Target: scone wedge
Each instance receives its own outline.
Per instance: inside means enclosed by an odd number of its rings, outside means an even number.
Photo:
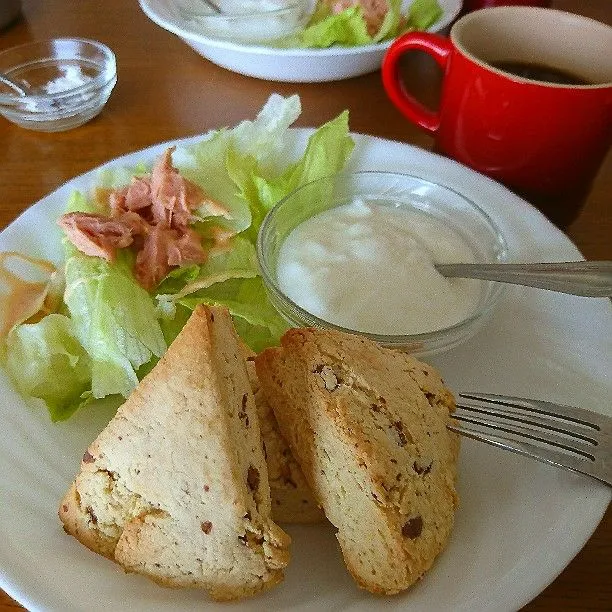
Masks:
[[[305,524],[321,522],[325,520],[325,516],[314,497],[298,463],[294,457],[288,444],[282,435],[274,413],[264,394],[258,379],[254,362],[256,354],[247,347],[244,347],[247,368],[258,414],[267,463],[272,505],[272,516],[275,522]]]
[[[378,594],[395,594],[409,587],[427,571],[448,542],[458,501],[455,485],[459,438],[446,428],[455,403],[452,395],[434,369],[404,353],[383,348],[368,339],[338,332],[310,329],[291,329],[284,335],[280,348],[266,349],[254,360],[263,391],[275,414],[283,436],[288,442],[316,498],[335,527],[347,568],[361,587]]]
[[[239,341],[227,309],[199,307],[150,374],[145,377],[84,455],[78,475],[60,505],[59,514],[66,531],[94,551],[115,560],[128,571],[144,574],[161,584],[175,587],[190,586],[204,588],[216,600],[230,600],[252,595],[280,582],[289,559],[289,537],[272,521],[268,478],[257,414]]]

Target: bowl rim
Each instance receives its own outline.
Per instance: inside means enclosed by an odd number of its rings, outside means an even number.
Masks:
[[[454,334],[470,327],[485,319],[492,311],[507,288],[505,284],[485,281],[490,289],[484,305],[480,306],[468,317],[450,326],[430,331],[413,334],[380,334],[353,329],[329,322],[311,313],[297,304],[282,291],[275,280],[268,264],[265,252],[264,237],[268,230],[272,220],[279,209],[293,195],[313,184],[325,180],[347,176],[386,175],[416,180],[451,192],[466,202],[470,207],[493,232],[503,261],[506,261],[509,251],[507,240],[498,224],[473,200],[453,187],[421,176],[403,172],[380,170],[366,170],[337,172],[305,183],[277,202],[266,214],[259,228],[256,243],[256,252],[259,269],[266,289],[273,293],[274,297],[285,303],[307,324],[301,327],[311,326],[359,335],[370,339],[382,345],[399,347],[413,344],[419,352],[419,344],[424,352],[434,352],[440,348],[435,346],[428,349],[426,345],[441,341],[446,335],[454,339]],[[448,343],[448,349],[461,341],[457,341]]]
[[[142,10],[152,21],[162,28],[176,35],[181,39],[212,48],[257,55],[266,55],[291,58],[300,58],[350,56],[370,54],[383,54],[392,44],[393,40],[365,45],[342,46],[338,45],[325,48],[304,48],[300,47],[282,48],[261,44],[242,43],[208,37],[185,27],[184,19],[180,21],[167,19],[159,13],[159,0],[138,0]],[[438,32],[451,24],[460,12],[462,4],[462,0],[453,0],[452,10],[445,11],[438,21],[427,32]]]
[[[44,48],[49,48],[52,43],[59,42],[79,43],[91,46],[102,52],[105,57],[104,67],[99,74],[81,85],[56,93],[47,93],[43,92],[31,93],[24,97],[12,94],[0,94],[0,103],[14,106],[17,101],[26,99],[39,101],[62,100],[69,98],[77,94],[81,94],[106,87],[117,80],[116,59],[115,54],[109,46],[97,40],[77,37],[55,37],[26,42],[0,51],[0,60],[3,56],[16,51],[37,47]],[[14,66],[14,68],[37,63],[41,59],[36,59]],[[30,114],[23,110],[17,110],[25,115]]]
[[[217,28],[227,23],[234,24],[242,20],[249,20],[251,24],[259,22],[258,20],[277,17],[288,17],[294,14],[302,19],[310,19],[316,7],[317,0],[287,0],[286,5],[263,10],[239,13],[220,13],[214,12],[192,13],[188,18],[176,2],[176,8],[181,14],[179,18],[180,22],[179,26],[183,32],[199,36],[203,38],[247,45],[253,44],[260,45],[266,40],[261,37],[237,34],[232,38],[225,36],[216,37],[198,32],[194,22],[200,20],[203,25]],[[270,38],[268,42],[295,34],[305,23],[297,23],[280,35]],[[302,7],[306,10],[298,13]],[[207,0],[203,1],[208,4]]]
[[[242,18],[254,18],[281,15],[288,13],[302,6],[302,0],[293,0],[290,2],[287,0],[286,5],[257,11],[245,12],[240,13],[234,12],[225,13],[206,12],[196,15],[204,19],[221,20],[230,20]],[[313,8],[316,3],[316,0],[311,0]]]

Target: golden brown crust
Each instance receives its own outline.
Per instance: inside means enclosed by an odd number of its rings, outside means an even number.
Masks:
[[[359,585],[375,593],[393,594],[409,587],[427,571],[448,540],[452,527],[457,500],[455,485],[458,438],[445,428],[455,404],[453,397],[433,368],[403,353],[385,349],[366,339],[336,332],[310,329],[293,329],[284,334],[281,348],[267,349],[255,359],[259,379],[283,434],[297,459],[312,490],[330,520],[338,529],[338,537],[347,567]]]
[[[325,521],[325,515],[317,503],[308,485],[300,467],[281,433],[275,416],[260,387],[255,368],[254,359],[256,354],[244,345],[244,351],[251,387],[253,391],[264,445],[270,488],[273,520],[280,523],[310,524]]]
[[[66,530],[90,548],[119,562],[127,571],[141,573],[166,586],[194,586],[206,589],[213,598],[225,600],[251,595],[280,582],[288,559],[289,537],[272,522],[267,471],[256,410],[244,362],[229,313],[225,309],[198,307],[166,354],[139,385],[84,455],[79,474],[62,502],[59,513]]]

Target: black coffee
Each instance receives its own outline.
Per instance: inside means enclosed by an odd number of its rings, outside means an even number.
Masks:
[[[542,64],[512,61],[500,61],[491,63],[493,67],[516,76],[542,82],[565,85],[588,85],[592,83],[582,77],[558,68]]]

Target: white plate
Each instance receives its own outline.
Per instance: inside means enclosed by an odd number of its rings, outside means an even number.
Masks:
[[[330,526],[286,527],[293,538],[293,556],[283,584],[269,592],[240,603],[240,610],[390,610],[470,612],[519,609],[552,581],[586,542],[599,522],[611,498],[611,490],[598,482],[469,440],[462,441],[459,488],[461,502],[452,539],[432,569],[414,589],[393,598],[374,597],[356,587],[344,567]],[[214,604],[199,590],[167,590],[140,576],[124,574],[118,566],[86,549],[63,532],[57,515],[58,503],[77,471],[83,452],[110,416],[105,410],[84,409],[67,423],[51,425],[45,410],[19,399],[0,372],[0,587],[31,610],[179,611],[201,609],[227,612],[227,605]],[[433,360],[454,390],[478,390],[550,399],[610,413],[612,316],[609,300],[582,298],[519,287],[508,291],[490,323],[466,344]],[[459,189],[484,209],[505,232],[513,260],[569,260],[581,257],[571,242],[532,207],[497,184],[443,157],[403,144],[355,134],[356,148],[350,165],[354,169],[373,169],[418,173]],[[60,251],[55,221],[72,189],[88,190],[96,176],[92,171],[71,181],[33,206],[0,234],[0,250],[12,249],[57,259]],[[286,158],[300,154],[311,130],[290,130]],[[164,144],[111,162],[125,164],[151,160],[168,145]]]
[[[390,42],[354,47],[336,47],[324,49],[277,49],[267,46],[242,44],[206,37],[199,33],[183,18],[172,0],[139,0],[141,8],[150,19],[163,28],[175,34],[202,56],[220,66],[238,73],[272,81],[293,82],[320,82],[340,80],[369,73],[379,69],[385,52],[389,46]],[[443,10],[442,18],[428,31],[438,32],[450,25],[460,12],[463,0],[438,0]],[[404,3],[409,6],[409,1]]]

